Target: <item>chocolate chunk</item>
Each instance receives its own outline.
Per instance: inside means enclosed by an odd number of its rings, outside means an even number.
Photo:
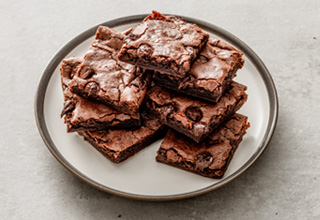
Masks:
[[[202,116],[202,112],[200,108],[195,106],[189,106],[185,111],[185,113],[187,117],[195,122],[199,122],[201,120]]]
[[[99,85],[95,82],[89,82],[85,87],[85,91],[87,95],[88,93],[88,96],[93,97],[91,96],[96,96],[99,90]]]
[[[195,159],[195,165],[196,169],[198,169],[203,172],[206,168],[207,168],[212,164],[214,159],[211,153],[210,153],[206,151],[204,152],[203,152],[197,155]]]
[[[72,100],[66,100],[64,104],[63,111],[62,109],[61,117],[67,113],[73,111],[75,107],[75,102]]]
[[[94,76],[94,72],[93,69],[89,68],[91,67],[84,66],[86,67],[83,67],[79,73],[79,77],[83,79],[88,79],[92,77],[93,74]]]

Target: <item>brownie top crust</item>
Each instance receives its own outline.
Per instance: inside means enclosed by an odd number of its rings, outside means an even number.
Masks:
[[[187,75],[182,78],[161,73],[156,71],[154,75],[154,82],[160,85],[189,95],[195,97],[213,102],[217,102],[229,86],[232,80],[236,75],[238,69],[242,68],[244,61],[242,58],[242,52],[222,41],[211,37],[193,64],[191,69]]]
[[[100,103],[94,102],[74,94],[70,91],[69,86],[72,79],[75,75],[84,59],[76,57],[72,57],[63,60],[60,68],[62,85],[64,97],[64,107],[61,116],[66,115],[65,119],[68,124],[68,130],[70,131],[71,127],[69,125],[73,127],[85,129],[87,127],[88,129],[95,128],[91,126],[96,126],[101,129],[104,128],[103,124],[109,127],[117,126],[123,122],[127,122],[134,119],[139,122],[140,121],[140,117],[139,113],[127,114],[118,111]],[[94,125],[94,122],[99,123]]]
[[[224,80],[228,77],[229,73],[236,69],[242,68],[244,61],[242,58],[242,52],[238,50],[226,43],[222,41],[212,38],[210,38],[208,42],[194,63],[189,73],[191,75],[189,80],[185,79],[178,87],[184,87],[188,84],[196,83],[197,87],[206,89],[211,92],[223,84]]]
[[[181,156],[186,163],[193,164],[193,171],[197,171],[204,172],[208,169],[215,171],[215,177],[221,177],[224,173],[226,167],[230,161],[235,149],[236,149],[247,129],[250,125],[247,121],[247,117],[237,113],[213,132],[205,139],[201,142],[197,143],[171,129],[168,132],[161,145],[158,153],[162,151],[166,152],[166,160],[170,163],[178,163],[179,158],[178,155]]]
[[[182,95],[176,93],[155,85],[147,92],[146,103],[149,108],[158,114],[162,121],[169,126],[188,136],[198,142],[200,141],[222,122],[229,117],[242,106],[247,99],[247,95],[245,92],[247,87],[243,85],[233,81],[230,86],[229,90],[224,95],[218,103],[211,103],[198,100]]]
[[[107,27],[101,26],[97,30],[95,38],[86,54],[78,72],[75,75],[70,85],[73,92],[81,96],[103,102],[104,103],[120,111],[127,113],[138,112],[140,106],[145,95],[150,79],[150,75],[145,72],[140,68],[127,63],[122,62],[117,59],[118,53],[123,43],[124,36],[125,35]]]
[[[143,23],[134,28],[128,32],[123,46],[119,54],[119,59],[125,61],[135,63],[144,67],[174,75],[183,76],[189,71],[194,60],[206,42],[209,36],[208,34],[203,32],[197,25],[188,23],[177,17],[171,16],[165,16],[157,12],[153,11],[153,13],[144,19]]]
[[[86,131],[84,134],[89,136],[98,145],[102,148],[106,148],[109,151],[113,153],[113,157],[117,158],[117,155],[121,155],[119,154],[129,148],[139,143],[155,133],[156,132],[164,127],[163,123],[160,122],[154,115],[146,113],[145,111],[142,111],[141,116],[141,127],[135,130],[123,130],[119,129],[115,130],[91,131]]]

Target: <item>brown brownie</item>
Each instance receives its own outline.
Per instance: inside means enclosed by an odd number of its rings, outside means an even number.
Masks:
[[[130,129],[137,128],[140,124],[140,117],[139,113],[127,114],[120,112],[109,107],[105,105],[88,100],[81,97],[70,92],[69,88],[69,84],[75,74],[78,70],[82,60],[82,58],[72,57],[62,61],[61,68],[60,67],[61,75],[61,80],[63,89],[64,99],[64,107],[61,116],[65,115],[65,122],[67,125],[67,130],[68,132],[85,130],[90,129],[96,130],[108,128],[126,128]]]
[[[224,121],[234,114],[245,102],[247,98],[247,94],[245,92],[246,86],[240,84],[232,81],[230,87],[218,102],[214,104],[207,102],[196,100],[186,96],[165,89],[159,86],[155,86],[151,87],[146,96],[146,105],[157,114],[162,121],[170,127],[191,138],[196,142],[200,142]]]
[[[147,114],[144,110],[141,114],[142,126],[135,130],[130,131],[128,130],[115,130],[93,131],[83,131],[78,133],[84,137],[84,139],[87,141],[100,152],[114,163],[118,163],[123,161],[132,156],[142,149],[151,144],[151,143],[164,136],[166,131],[166,127],[152,114]]]
[[[190,71],[185,77],[181,78],[158,72],[154,73],[154,79],[156,83],[165,87],[199,98],[213,102],[217,102],[221,97],[230,84],[233,77],[235,77],[237,70],[243,66],[244,61],[242,58],[242,52],[222,41],[212,38],[210,38],[208,42],[194,63]]]
[[[189,72],[192,64],[201,50],[208,40],[209,35],[205,33],[195,24],[188,23],[177,17],[171,16],[165,16],[153,10],[153,13],[144,19],[143,23],[126,33],[125,43],[122,47],[118,57],[120,60],[134,64],[145,68],[159,71],[171,75],[182,77]]]
[[[118,53],[123,43],[124,35],[104,26],[100,26],[97,31],[95,38],[89,50],[86,54],[78,72],[75,75],[70,84],[71,91],[83,97],[99,101],[125,113],[133,113],[138,111],[146,93],[146,90],[150,80],[150,75],[139,67],[134,66],[117,60]]]
[[[157,153],[156,160],[179,168],[199,174],[206,177],[217,178],[222,178],[226,171],[235,151],[242,140],[243,135],[246,133],[246,129],[250,126],[247,121],[247,117],[239,114],[235,114],[225,123],[208,136],[206,139],[199,143],[197,143],[182,135],[170,129],[163,141]]]

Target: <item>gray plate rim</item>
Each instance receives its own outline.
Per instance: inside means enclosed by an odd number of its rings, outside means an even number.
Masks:
[[[201,189],[186,193],[173,195],[153,196],[135,194],[124,192],[107,187],[93,180],[82,173],[65,159],[55,145],[48,131],[44,115],[44,99],[45,101],[47,87],[56,68],[69,52],[81,43],[94,35],[99,25],[107,26],[111,28],[126,24],[136,23],[141,21],[149,14],[138,14],[140,15],[135,15],[123,17],[105,22],[88,29],[71,40],[58,51],[47,65],[39,81],[37,90],[35,95],[34,110],[36,122],[39,132],[44,142],[49,150],[58,161],[67,169],[77,177],[87,183],[99,189],[109,193],[128,198],[142,200],[150,200],[154,201],[165,200],[176,200],[195,196],[203,194],[218,188],[232,181],[244,173],[247,169],[253,165],[256,160],[260,157],[267,147],[273,135],[277,124],[279,107],[277,91],[271,75],[263,62],[255,52],[246,44],[234,35],[223,29],[211,23],[185,16],[178,16],[187,21],[196,24],[201,28],[205,29],[226,40],[242,51],[254,65],[260,74],[267,89],[270,106],[270,113],[268,121],[267,130],[260,145],[255,153],[251,156],[247,162],[234,173],[217,183]]]

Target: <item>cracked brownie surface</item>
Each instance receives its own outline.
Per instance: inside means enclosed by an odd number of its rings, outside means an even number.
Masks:
[[[208,34],[203,32],[197,25],[186,22],[179,18],[171,16],[165,16],[153,10],[153,13],[144,19],[143,23],[132,29],[128,32],[126,34],[125,42],[122,47],[118,57],[120,60],[134,64],[145,68],[159,71],[171,75],[182,77],[189,71],[193,62],[207,41],[209,36]]]
[[[88,100],[81,97],[77,95],[72,93],[69,88],[70,82],[78,70],[83,59],[76,57],[71,57],[63,60],[60,68],[62,85],[64,97],[64,107],[61,116],[65,115],[64,119],[67,126],[67,132],[86,130],[98,130],[108,128],[128,128],[132,129],[137,128],[140,124],[140,113],[127,114],[120,112],[109,107],[105,105]]]
[[[116,163],[122,162],[139,151],[158,139],[164,136],[166,129],[163,123],[158,120],[155,116],[144,111],[142,111],[141,116],[141,127],[135,130],[115,130],[93,131],[82,131],[78,133],[84,137],[84,139],[87,141],[107,158]]]
[[[98,101],[108,105],[124,113],[134,113],[139,111],[139,108],[144,98],[150,79],[150,75],[139,67],[136,67],[130,64],[119,61],[117,58],[118,53],[123,43],[124,35],[108,27],[100,26],[96,33],[95,39],[92,43],[81,64],[70,84],[71,91],[83,97]]]
[[[222,41],[212,38],[210,38],[205,46],[192,66],[190,71],[185,77],[181,78],[158,72],[155,72],[154,79],[156,83],[163,86],[186,94],[213,102],[217,102],[221,97],[230,84],[232,80],[235,76],[238,69],[242,68],[244,61],[242,58],[243,53],[230,45]]]
[[[213,104],[193,99],[189,97],[168,90],[156,85],[152,86],[148,92],[146,98],[146,106],[151,110],[157,114],[161,121],[170,127],[189,137],[195,141],[200,142],[224,121],[233,115],[247,100],[247,94],[245,93],[246,87],[245,86],[233,81],[228,89],[222,97],[219,102]]]
[[[235,114],[222,125],[213,132],[205,139],[201,142],[197,143],[171,129],[169,130],[162,143],[157,153],[156,160],[167,164],[193,172],[207,177],[216,178],[222,178],[226,171],[235,151],[242,140],[243,135],[245,134],[247,129],[250,125],[247,121],[247,117],[239,114]]]

